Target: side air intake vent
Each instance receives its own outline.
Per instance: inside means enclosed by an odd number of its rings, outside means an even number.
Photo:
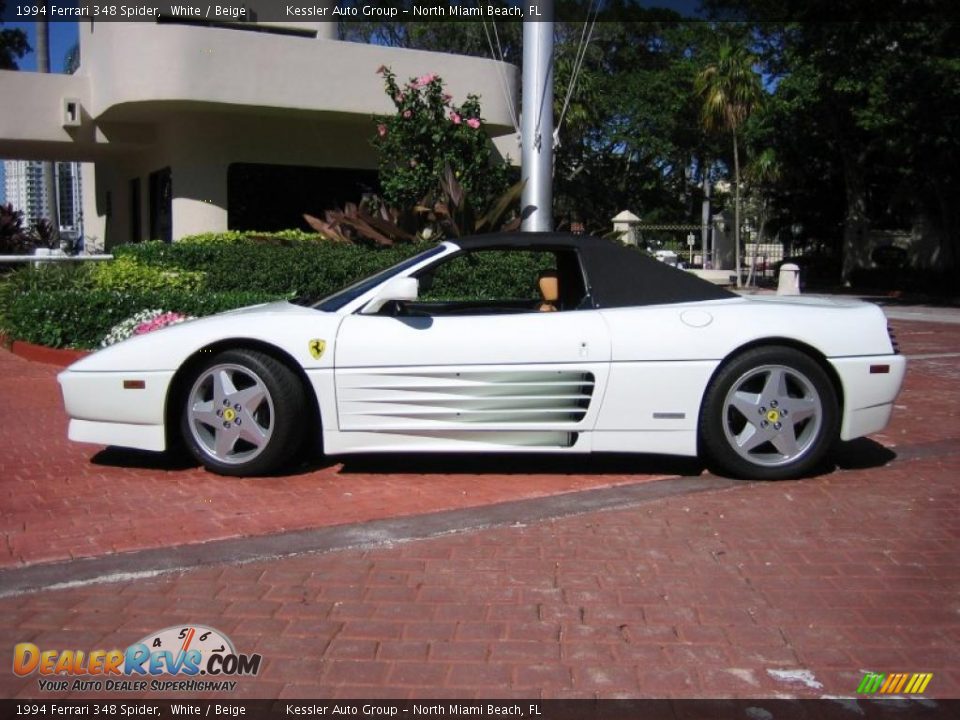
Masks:
[[[586,416],[595,389],[595,377],[589,372],[558,370],[479,371],[419,372],[381,374],[360,374],[344,377],[338,389],[341,405],[341,425],[346,429],[360,429],[376,425],[381,428],[422,427],[426,424],[451,426],[486,425],[576,424]]]

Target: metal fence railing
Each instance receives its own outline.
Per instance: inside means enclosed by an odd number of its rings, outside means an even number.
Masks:
[[[31,263],[72,262],[105,261],[111,260],[115,257],[111,254],[92,254],[88,255],[84,254],[77,255],[57,254],[51,254],[49,255],[0,255],[0,264],[15,263]]]

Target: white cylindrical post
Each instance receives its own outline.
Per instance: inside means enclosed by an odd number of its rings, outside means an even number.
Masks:
[[[627,245],[637,245],[639,240],[638,226],[640,222],[640,218],[628,210],[624,210],[612,219],[613,229],[620,241]]]
[[[522,232],[549,231],[553,229],[552,205],[553,139],[553,0],[538,0],[539,16],[528,16],[523,22],[523,56],[521,142],[521,173],[524,183],[521,200]]]
[[[786,263],[780,266],[777,293],[779,295],[800,295],[799,272],[799,268],[796,264],[790,263]]]

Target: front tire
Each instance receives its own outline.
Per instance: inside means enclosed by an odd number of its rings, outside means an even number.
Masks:
[[[181,414],[181,434],[191,454],[210,471],[223,475],[250,476],[269,474],[294,461],[301,447],[305,428],[309,421],[302,384],[296,374],[285,365],[269,355],[255,350],[229,350],[218,354],[196,372],[183,399]]]
[[[708,388],[701,413],[699,431],[702,448],[722,473],[748,479],[776,480],[803,476],[818,468],[838,438],[840,410],[835,389],[824,369],[808,355],[789,347],[772,346],[749,350],[735,357],[722,367]]]

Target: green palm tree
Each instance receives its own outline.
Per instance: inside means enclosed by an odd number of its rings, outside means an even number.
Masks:
[[[740,200],[739,132],[754,108],[759,104],[763,96],[760,78],[754,70],[756,59],[746,48],[733,44],[727,37],[719,42],[713,61],[698,74],[695,80],[695,91],[703,102],[701,118],[704,127],[708,132],[719,131],[729,132],[732,136],[734,164],[735,220],[734,228],[737,287],[741,287]]]
[[[759,242],[763,239],[771,213],[771,205],[769,201],[769,190],[782,176],[782,167],[774,149],[767,147],[754,157],[745,169],[744,173],[746,178],[747,186],[751,191],[748,195],[748,203],[751,198],[754,210],[757,214],[758,225],[757,229],[758,235],[757,241],[754,245],[754,256],[751,263],[746,283],[748,287],[753,285],[757,261],[756,253]]]

